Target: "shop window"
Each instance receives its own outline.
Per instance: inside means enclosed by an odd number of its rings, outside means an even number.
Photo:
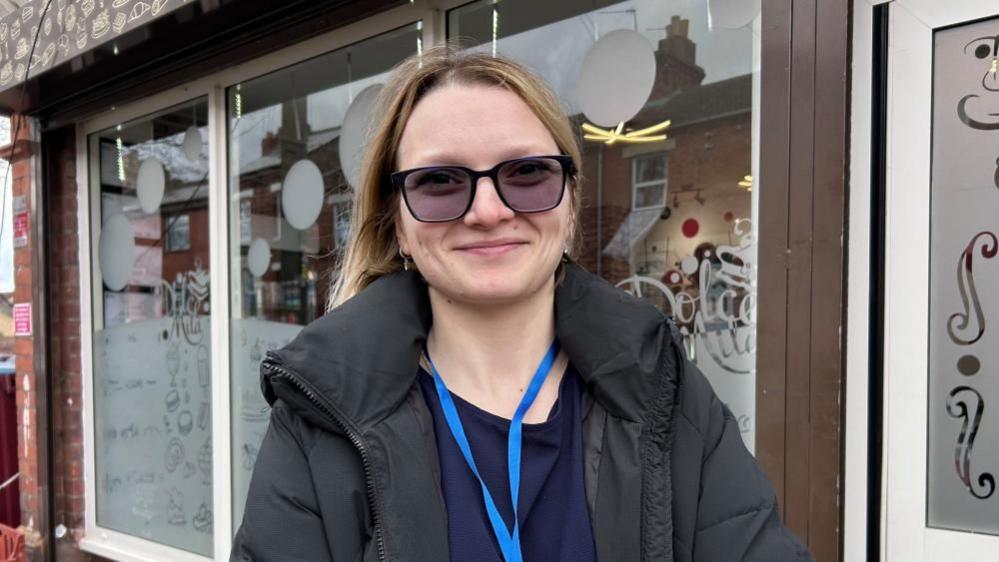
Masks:
[[[93,332],[93,408],[96,523],[102,527],[210,557],[213,548],[212,471],[210,294],[208,236],[192,237],[191,232],[208,233],[207,101],[203,98],[94,133],[88,137],[89,157],[99,179],[91,215],[95,228]]]
[[[666,172],[667,162],[664,154],[656,154],[648,156],[640,156],[633,159],[633,208],[638,209],[652,207],[664,207],[666,198],[667,178]]]
[[[584,243],[578,263],[623,288],[649,299],[675,318],[686,339],[689,354],[735,414],[748,448],[755,449],[756,299],[756,235],[758,187],[753,184],[758,160],[759,8],[699,0],[570,1],[545,3],[543,10],[530,0],[479,0],[449,11],[447,35],[469,49],[513,57],[543,76],[558,95],[584,140],[581,229]]]
[[[269,409],[260,392],[259,365],[265,351],[284,346],[307,324],[323,313],[339,256],[350,235],[350,213],[369,116],[369,108],[392,66],[419,50],[422,39],[422,25],[413,24],[227,88],[229,190],[232,220],[236,223],[230,245],[233,285],[231,304],[231,405],[233,525],[240,523],[254,463],[269,421]]]

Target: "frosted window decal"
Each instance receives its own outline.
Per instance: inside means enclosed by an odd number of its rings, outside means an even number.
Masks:
[[[999,495],[995,492],[999,461],[999,383],[994,374],[999,363],[997,322],[999,318],[999,258],[996,217],[999,210],[999,82],[999,20],[995,19],[937,31],[934,38],[933,135],[932,148],[929,352],[927,525],[933,527],[999,535]]]
[[[202,99],[96,133],[90,137],[92,164],[100,167],[100,207],[95,210],[102,225],[95,277],[103,297],[96,305],[93,355],[96,525],[210,557],[213,549],[212,475],[211,308],[209,261],[207,157],[203,139],[207,139],[207,105]]]

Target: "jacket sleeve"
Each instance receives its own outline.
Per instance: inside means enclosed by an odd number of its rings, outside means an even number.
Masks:
[[[744,561],[751,562],[807,562],[813,560],[808,551],[782,524],[774,491],[758,463],[745,447],[737,421],[729,409],[718,398],[703,375],[692,363],[686,362],[680,393],[681,402],[679,412],[699,435],[702,444],[696,517],[691,548],[694,562]]]
[[[303,445],[298,428],[301,420],[289,413],[285,404],[278,399],[272,410],[270,424],[259,451],[251,480],[242,523],[235,537],[229,562],[304,561],[332,562],[307,457],[307,448]]]

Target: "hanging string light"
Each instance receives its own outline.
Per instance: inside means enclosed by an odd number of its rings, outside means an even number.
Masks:
[[[498,27],[499,25],[499,15],[498,10],[494,5],[492,12],[492,56],[495,57],[497,53]]]
[[[423,43],[422,36],[422,32],[423,26],[422,21],[417,21],[417,29],[418,33],[416,39],[417,50],[418,60],[418,64],[419,68],[422,68]]]
[[[123,159],[123,142],[119,134],[116,138],[117,160],[116,164],[118,180],[123,183],[125,182],[125,175]],[[116,126],[116,131],[120,133],[122,129],[120,124]]]
[[[234,103],[235,119],[241,119],[242,109],[241,84],[237,84],[234,99]]]

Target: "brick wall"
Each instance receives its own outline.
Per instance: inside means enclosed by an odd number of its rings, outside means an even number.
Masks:
[[[25,536],[29,560],[44,559],[44,532],[47,524],[47,478],[44,457],[39,458],[39,448],[45,446],[45,428],[39,426],[38,406],[45,403],[44,384],[35,374],[35,335],[16,337],[15,343],[17,391],[16,398],[18,417],[18,461],[20,474],[21,510],[21,530]],[[3,156],[11,161],[12,193],[14,198],[24,198],[27,210],[31,208],[32,202],[30,197],[32,169],[38,146],[30,141],[32,123],[25,119],[18,125],[19,117],[14,116],[11,124],[12,132],[16,130],[16,138],[12,138],[12,144],[1,148]],[[14,302],[18,304],[29,303],[36,306],[33,300],[34,273],[32,269],[32,251],[30,237],[27,244],[14,249],[14,273],[15,285]]]
[[[76,180],[75,135],[71,126],[47,134],[43,137],[47,205],[48,267],[48,303],[50,318],[50,335],[49,342],[53,472],[52,476],[53,512],[51,518],[53,528],[63,524],[67,533],[55,542],[56,558],[60,561],[97,560],[78,550],[77,545],[85,530],[85,495],[82,402],[81,325],[80,310],[78,202]]]

